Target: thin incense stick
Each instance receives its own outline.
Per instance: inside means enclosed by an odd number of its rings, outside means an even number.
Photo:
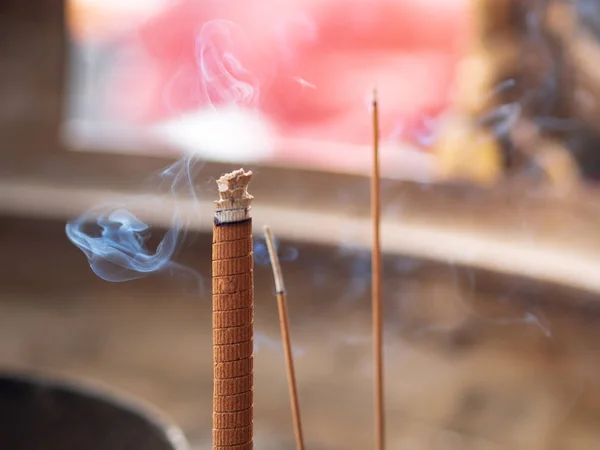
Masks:
[[[253,450],[253,334],[254,300],[253,254],[251,204],[253,198],[246,190],[253,174],[241,169],[222,176],[217,182],[220,199],[215,202],[216,208],[214,219],[212,252],[213,380],[213,450]]]
[[[280,324],[285,356],[291,407],[297,450],[304,450],[304,440],[302,430],[300,410],[298,397],[289,327],[287,308],[287,297],[284,285],[283,276],[272,233],[269,227],[265,225],[264,232],[274,277],[279,315]]]
[[[375,399],[374,408],[375,430],[375,449],[380,450],[385,449],[385,428],[384,405],[383,344],[382,323],[381,288],[381,259],[380,236],[380,186],[379,163],[379,122],[378,105],[376,91],[374,91],[372,107],[373,135],[373,162],[371,182],[371,211],[373,230],[372,259],[372,307],[374,359],[374,381]]]

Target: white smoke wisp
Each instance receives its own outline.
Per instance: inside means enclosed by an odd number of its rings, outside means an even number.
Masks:
[[[104,280],[115,282],[127,281],[142,278],[149,274],[178,266],[170,260],[175,251],[181,225],[175,216],[173,225],[166,233],[154,251],[148,249],[147,242],[150,237],[150,227],[132,213],[118,205],[108,205],[98,207],[88,211],[76,219],[68,222],[66,228],[67,235],[72,242],[84,252],[94,273]]]
[[[258,109],[261,87],[266,82],[244,65],[245,60],[257,56],[243,28],[231,21],[220,19],[209,21],[202,25],[195,38],[195,49],[194,56],[196,67],[196,75],[182,69],[174,74],[172,82],[166,87],[165,102],[171,104],[170,93],[174,82],[183,82],[192,87],[189,94],[199,102],[199,107],[183,114],[178,114],[164,122],[156,125],[154,129],[159,138],[181,149],[186,153],[198,155],[208,160],[251,163],[271,159],[274,153],[277,138],[275,129]]]
[[[148,202],[146,197],[139,196],[133,198],[128,202],[102,204],[90,209],[66,224],[66,232],[68,239],[85,254],[93,272],[102,279],[112,282],[123,282],[143,278],[154,273],[165,272],[185,274],[201,282],[201,277],[197,272],[172,260],[183,239],[188,225],[182,219],[183,214],[175,207],[170,226],[158,241],[156,246],[153,250],[149,244],[152,233],[151,227],[131,211]],[[168,183],[171,196],[175,197],[182,187],[190,192],[193,199],[197,200],[193,179],[198,169],[197,161],[189,156],[178,161],[164,170],[159,175],[161,183]],[[151,202],[153,208],[166,208],[160,197],[155,197],[155,201]]]
[[[243,30],[233,22],[225,20],[212,20],[203,25],[197,37],[195,55],[197,65],[201,74],[202,85],[209,104],[214,107],[235,105],[240,107],[251,108],[256,106],[260,93],[259,82],[250,71],[245,68],[236,55],[236,48],[244,50],[244,53],[248,53],[248,40]]]

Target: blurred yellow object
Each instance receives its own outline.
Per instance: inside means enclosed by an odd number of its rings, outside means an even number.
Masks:
[[[562,146],[556,142],[548,142],[543,144],[543,146],[535,159],[537,163],[545,173],[553,187],[567,191],[578,186],[581,178],[579,167],[569,152]]]
[[[579,167],[569,151],[557,140],[542,136],[539,128],[531,120],[519,120],[513,126],[511,132],[512,140],[519,152],[529,160],[534,162],[544,173],[547,181],[555,188],[562,190],[568,190],[578,185],[581,178]]]
[[[519,48],[515,40],[503,37],[485,44],[478,43],[471,48],[461,60],[458,65],[452,95],[452,102],[455,109],[461,113],[474,117],[483,113],[493,104],[497,103],[499,91],[507,81],[506,74],[514,73],[514,68],[517,64]]]
[[[490,59],[490,55],[483,55],[477,52],[473,52],[461,60],[457,68],[456,79],[453,92],[453,105],[460,110],[463,114],[475,115],[483,111],[489,102],[489,94],[495,82],[496,77],[494,65]]]
[[[446,124],[434,146],[434,151],[436,158],[436,172],[442,179],[453,180],[471,181],[487,186],[492,185],[500,179],[503,173],[501,149],[494,136],[485,130],[476,128],[466,120],[455,119],[450,121]]]

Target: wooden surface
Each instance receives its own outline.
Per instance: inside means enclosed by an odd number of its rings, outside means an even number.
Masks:
[[[600,311],[595,297],[568,289],[494,276],[449,265],[436,265],[390,256],[384,260],[384,283],[388,436],[390,449],[594,449],[600,437],[600,383],[597,376],[600,365]],[[4,218],[0,223],[1,268],[0,299],[0,361],[4,367],[33,368],[99,380],[151,402],[179,422],[196,449],[210,449],[212,382],[210,288],[198,289],[197,280],[184,275],[155,277],[113,285],[96,278],[86,264],[85,257],[65,239],[63,223]],[[315,450],[368,449],[372,440],[372,400],[368,252],[303,245],[296,247],[298,259],[283,263],[289,295],[290,314],[307,447]],[[259,244],[256,269],[256,447],[266,450],[283,450],[294,447],[284,365],[271,273]],[[210,272],[210,235],[194,234],[184,243],[178,259],[206,277]],[[282,242],[281,253],[293,257],[292,243]]]

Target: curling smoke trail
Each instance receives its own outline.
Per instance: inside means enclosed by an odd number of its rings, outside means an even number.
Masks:
[[[100,204],[67,223],[66,228],[67,237],[85,254],[94,273],[102,279],[112,282],[122,282],[142,278],[151,274],[168,270],[172,272],[184,272],[199,278],[199,275],[190,269],[172,261],[187,226],[181,218],[180,211],[174,210],[171,226],[162,237],[155,250],[151,250],[148,244],[151,237],[151,227],[127,209],[128,204]],[[160,175],[162,182],[168,180],[173,197],[182,184],[188,189],[192,197],[197,200],[193,182],[193,175],[196,170],[194,160],[189,156],[178,161],[163,171]],[[134,208],[140,198],[130,201]]]
[[[247,107],[255,106],[259,96],[259,84],[255,78],[233,54],[233,47],[239,47],[240,43],[247,44],[247,39],[242,29],[233,22],[224,20],[213,20],[206,23],[202,28],[197,37],[195,55],[198,68],[201,74],[202,84],[207,102],[213,107],[221,105],[233,105]]]
[[[102,279],[113,282],[127,281],[144,277],[151,273],[174,267],[171,258],[176,248],[179,232],[181,225],[175,217],[173,227],[168,230],[154,252],[147,248],[147,241],[150,236],[149,226],[127,210],[113,206],[92,209],[73,221],[68,222],[66,229],[67,235],[72,242],[86,254],[91,268]],[[96,232],[90,230],[94,221],[96,225]]]

